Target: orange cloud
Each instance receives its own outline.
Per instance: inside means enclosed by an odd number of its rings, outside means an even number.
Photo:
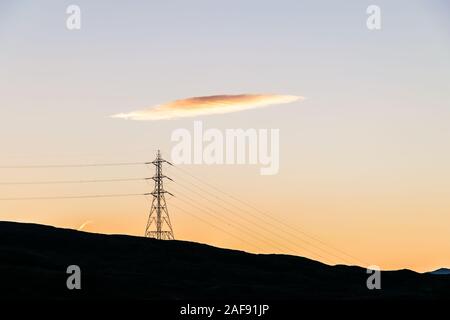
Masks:
[[[299,96],[287,95],[253,94],[241,94],[239,95],[220,95],[197,97],[183,99],[132,112],[128,113],[122,113],[114,115],[111,117],[135,120],[157,120],[199,116],[201,115],[220,114],[235,112],[278,104],[290,103],[299,100],[305,99]]]

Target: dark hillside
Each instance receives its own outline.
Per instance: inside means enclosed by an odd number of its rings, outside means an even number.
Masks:
[[[282,255],[258,255],[232,250],[222,249],[202,244],[182,241],[161,241],[131,236],[94,234],[40,225],[5,222],[0,222],[0,295],[4,298],[102,298],[165,299],[222,299],[226,298],[299,299],[337,299],[410,298],[425,299],[450,297],[450,277],[417,273],[408,271],[382,272],[382,290],[369,291],[366,287],[367,272],[361,267],[329,266],[301,257]],[[82,289],[69,291],[66,286],[66,268],[70,265],[79,265],[82,273]]]

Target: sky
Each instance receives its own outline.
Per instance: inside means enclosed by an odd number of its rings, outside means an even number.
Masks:
[[[193,130],[194,121],[203,121],[204,127],[222,130],[237,128],[280,129],[280,168],[278,174],[263,176],[256,165],[180,165],[182,169],[268,212],[288,225],[297,227],[371,265],[377,265],[384,269],[410,269],[424,271],[450,266],[450,58],[450,5],[445,1],[220,1],[45,1],[0,1],[0,166],[153,161],[158,148],[169,161],[173,144],[171,133],[178,128]],[[123,198],[8,201],[0,201],[0,220],[34,222],[94,232],[143,235],[150,203],[143,197]],[[152,168],[144,166],[117,167],[16,169],[0,168],[0,198],[67,195],[151,192],[153,186],[144,181],[59,185],[1,185],[2,181],[74,180],[147,177],[153,174]],[[177,169],[169,166],[166,173],[176,181],[165,184],[177,197],[167,199],[176,238],[253,252],[298,254],[319,260],[325,260],[301,249],[294,251],[268,244],[234,229],[183,202],[189,194],[201,207],[213,205],[180,185],[193,183]],[[190,117],[144,121],[111,117],[194,97],[246,94],[285,95],[305,98],[290,103],[220,114],[196,114]],[[66,8],[73,3],[81,8],[81,30],[68,30]],[[374,3],[381,8],[381,30],[368,30],[366,8]],[[283,226],[273,225],[266,238],[285,243],[280,237],[288,237]],[[233,237],[187,214],[179,208],[194,214],[240,237]],[[227,210],[216,206],[215,210],[230,221],[241,221]],[[257,230],[256,225],[242,220],[241,225],[250,230]],[[256,243],[258,250],[240,238]],[[338,258],[327,263],[346,263]],[[308,247],[291,237],[291,242]]]

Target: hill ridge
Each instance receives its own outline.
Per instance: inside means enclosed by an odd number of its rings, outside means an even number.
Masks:
[[[421,299],[450,298],[450,278],[445,276],[421,274],[408,270],[382,272],[382,290],[368,290],[366,284],[369,275],[363,267],[342,265],[332,266],[303,257],[277,254],[255,254],[242,251],[216,247],[199,243],[179,240],[163,241],[127,235],[107,235],[28,223],[0,222],[0,273],[4,277],[0,296],[11,298],[32,298],[81,299],[120,298],[143,299],[247,299],[386,299],[411,297]],[[82,276],[82,290],[68,290],[66,286],[67,275],[66,270],[69,265],[79,265]]]

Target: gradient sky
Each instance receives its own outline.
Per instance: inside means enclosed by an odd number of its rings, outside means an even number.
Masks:
[[[182,166],[187,170],[233,193],[282,219],[363,260],[387,269],[410,268],[423,271],[450,265],[450,7],[446,1],[198,1],[138,1],[128,2],[96,1],[0,1],[0,165],[146,161],[152,160],[158,147],[167,158],[173,145],[169,138],[176,128],[193,128],[193,120],[203,120],[206,128],[280,128],[280,174],[261,177],[258,166]],[[33,222],[76,228],[88,221],[85,231],[143,235],[149,204],[144,198],[108,199],[0,202],[0,219]],[[237,113],[152,122],[123,121],[108,116],[193,96],[245,93],[288,94],[307,97],[306,101]],[[0,170],[1,181],[59,180],[149,176],[153,171],[144,167]],[[152,187],[139,181],[109,184],[25,186],[0,186],[0,197],[146,192]],[[244,243],[194,220],[170,205],[184,206],[180,200],[168,199],[176,238],[259,252]],[[81,7],[82,27],[80,31],[68,31],[65,26],[66,6],[76,4]],[[382,28],[379,32],[366,29],[366,9],[371,3],[381,6]],[[166,186],[181,198],[182,189],[172,182]],[[262,243],[263,252],[281,252]],[[272,236],[276,239],[284,230],[274,229]],[[172,168],[167,173],[177,179],[177,170]]]

